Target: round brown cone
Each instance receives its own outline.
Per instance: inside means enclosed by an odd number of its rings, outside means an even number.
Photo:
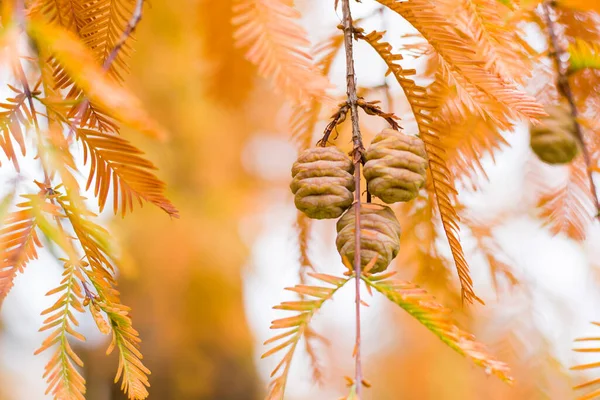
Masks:
[[[354,166],[350,158],[336,147],[315,147],[302,152],[292,168],[292,180],[290,187],[295,196],[295,204],[297,208],[311,218],[318,219],[338,218],[352,203],[355,184],[353,174]]]
[[[549,116],[542,119],[540,124],[531,127],[530,132],[530,146],[539,159],[548,164],[564,164],[570,162],[577,156],[579,149],[576,137],[576,131],[575,122],[566,103],[549,107],[546,110]]]
[[[423,141],[419,138],[407,135],[391,129],[383,129],[373,140],[365,155],[366,161],[363,172],[367,182],[369,192],[387,204],[410,201],[416,197],[426,181],[427,155]]]
[[[377,260],[369,272],[374,273],[385,271],[398,253],[400,246],[401,227],[391,208],[379,204],[363,203],[360,208],[361,258],[362,269],[377,255]],[[354,259],[355,247],[355,207],[351,207],[337,222],[337,233],[336,246],[341,256],[346,258],[352,263]]]

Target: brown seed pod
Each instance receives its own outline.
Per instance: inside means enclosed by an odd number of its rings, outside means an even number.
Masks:
[[[530,147],[540,160],[549,164],[563,164],[568,163],[576,157],[579,151],[579,147],[576,137],[576,126],[567,104],[561,104],[549,107],[546,110],[549,116],[542,119],[541,123],[530,128]]]
[[[367,161],[364,167],[363,173],[367,181],[369,192],[387,204],[410,201],[418,195],[418,191],[424,186],[426,179],[426,171],[428,164],[424,143],[420,138],[407,135],[392,129],[383,129],[373,140],[365,155]]]
[[[381,272],[385,270],[398,253],[400,246],[401,227],[392,209],[386,206],[372,203],[362,203],[360,209],[361,257],[361,264],[363,268],[376,256],[378,257],[374,265],[369,272],[374,273]],[[354,259],[355,243],[355,207],[351,207],[337,222],[337,234],[336,244],[338,251],[342,257],[346,257],[352,263]]]
[[[350,158],[340,150],[335,147],[315,147],[302,152],[292,168],[292,180],[290,187],[295,196],[295,204],[297,208],[311,218],[320,219],[337,218],[352,204],[355,185],[353,176],[354,166]]]

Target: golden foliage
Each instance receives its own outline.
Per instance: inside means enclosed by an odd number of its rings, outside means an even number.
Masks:
[[[401,55],[393,54],[389,43],[382,41],[382,34],[375,31],[360,37],[370,44],[385,62],[389,70],[400,84],[411,107],[419,128],[420,137],[424,141],[429,160],[429,177],[433,184],[431,188],[433,189],[444,228],[457,269],[461,285],[463,299],[469,302],[477,301],[482,302],[474,293],[468,265],[458,237],[459,227],[459,218],[453,205],[457,193],[451,173],[446,163],[446,156],[445,151],[440,142],[441,134],[439,122],[432,113],[439,108],[439,99],[442,83],[438,80],[435,87],[438,92],[433,95],[428,94],[426,89],[419,86],[412,80],[406,77],[415,74],[415,70],[405,70],[396,62],[402,59]]]
[[[0,147],[4,152],[8,160],[12,162],[17,172],[20,171],[15,150],[13,144],[13,140],[17,143],[22,155],[26,155],[26,148],[21,124],[28,125],[28,121],[32,119],[31,114],[25,102],[27,97],[23,92],[11,85],[7,86],[16,94],[15,97],[7,98],[5,103],[0,103],[0,109],[4,109],[0,113],[0,131],[3,133],[0,136]]]
[[[483,220],[472,215],[466,215],[462,214],[462,222],[469,228],[475,240],[478,251],[482,254],[489,266],[493,285],[496,293],[500,292],[499,278],[503,278],[506,282],[509,288],[511,288],[519,284],[520,282],[509,263],[513,261],[498,242],[494,234],[494,229],[499,226],[504,217],[497,217],[491,220]]]
[[[462,0],[458,4],[441,2],[438,7],[448,6],[453,8],[460,7],[465,12],[457,13],[456,18],[464,20],[465,29],[476,43],[476,47],[472,47],[477,53],[479,57],[485,60],[484,68],[497,74],[509,81],[523,82],[532,68],[531,60],[519,37],[519,29],[508,25],[505,20],[509,9],[497,0]]]
[[[426,291],[411,283],[390,278],[392,273],[373,277],[362,276],[363,281],[370,287],[378,291],[394,303],[398,305],[415,318],[442,341],[451,348],[484,369],[487,374],[493,374],[509,384],[512,380],[509,369],[506,364],[495,359],[481,343],[477,342],[473,336],[457,327],[449,315],[451,311],[440,304],[430,295]]]
[[[83,270],[97,292],[98,299],[94,300],[107,315],[113,334],[113,339],[107,351],[108,355],[116,348],[119,353],[119,367],[116,375],[115,382],[122,378],[122,390],[126,392],[130,399],[144,399],[149,395],[146,389],[149,385],[147,376],[151,372],[141,363],[142,355],[139,350],[139,333],[133,328],[128,308],[120,304],[119,294],[116,288],[116,283],[113,276],[114,268],[110,260],[111,252],[108,241],[108,231],[88,219],[95,214],[80,208],[75,208],[68,196],[60,196],[56,198],[73,228],[76,237],[80,243],[90,268]]]
[[[0,305],[12,287],[14,279],[17,273],[22,273],[27,263],[31,260],[37,258],[37,252],[36,247],[42,247],[36,231],[36,222],[33,210],[33,205],[30,200],[17,204],[20,209],[9,214],[2,222],[0,230]]]
[[[82,142],[84,153],[84,164],[89,160],[91,165],[86,190],[95,182],[94,194],[98,199],[100,210],[104,208],[108,197],[112,178],[113,196],[113,208],[116,214],[119,208],[124,217],[128,209],[133,212],[133,204],[135,200],[141,205],[143,200],[155,204],[173,217],[178,217],[178,211],[164,195],[165,184],[149,171],[157,169],[152,163],[141,157],[143,153],[124,139],[111,133],[105,133],[89,129],[78,129],[76,137]]]
[[[43,311],[42,315],[49,315],[44,322],[40,331],[53,330],[34,354],[38,354],[56,345],[54,354],[46,366],[44,376],[48,384],[47,394],[51,394],[56,399],[69,399],[83,400],[85,392],[85,381],[75,366],[83,367],[83,362],[75,353],[69,343],[67,334],[81,341],[85,341],[85,337],[74,330],[74,326],[79,326],[74,314],[75,311],[83,313],[84,309],[82,304],[83,298],[82,290],[78,281],[83,281],[84,277],[81,270],[86,264],[76,261],[64,260],[64,267],[63,278],[59,286],[48,292],[47,297],[56,294],[62,294],[50,308]]]
[[[135,1],[130,0],[92,1],[53,0],[40,2],[39,7],[40,11],[52,23],[58,25],[75,34],[93,52],[98,65],[103,65],[118,42],[131,14]],[[96,127],[100,130],[118,132],[118,127],[112,119],[111,114],[94,102],[87,102],[80,118],[82,126]],[[132,37],[128,37],[112,63],[106,67],[108,77],[117,81],[121,81],[128,68],[127,63],[131,50],[130,42]],[[51,59],[56,87],[63,89],[71,87],[67,97],[71,99],[81,99],[81,89],[77,86],[73,86],[73,79],[57,60]],[[79,109],[76,103],[69,113],[71,117],[75,117]]]
[[[440,140],[445,150],[448,167],[453,175],[466,181],[473,183],[476,174],[480,173],[487,178],[487,174],[481,162],[482,158],[486,155],[493,157],[500,150],[509,146],[509,144],[497,126],[491,121],[472,114],[465,113],[461,110],[455,93],[448,93],[437,115],[440,126],[439,131],[444,132]]]
[[[327,97],[325,92],[329,85],[327,80],[314,65],[312,58],[306,51],[310,46],[306,31],[297,22],[301,14],[285,0],[239,0],[234,7],[234,14],[233,23],[237,27],[234,37],[238,46],[247,48],[246,58],[258,66],[259,72],[263,77],[269,78],[275,83],[276,87],[296,103],[307,103],[314,98],[322,100]]]
[[[422,192],[419,197],[412,202],[405,204],[396,212],[403,230],[400,243],[401,249],[396,264],[402,266],[413,267],[416,271],[413,279],[416,283],[424,285],[439,296],[451,297],[448,301],[458,305],[460,301],[460,295],[456,292],[449,269],[450,263],[441,255],[437,244],[442,238],[437,228],[436,203],[431,186],[431,179],[427,184],[427,190]]]
[[[122,379],[121,389],[127,394],[130,400],[145,399],[149,394],[147,389],[149,386],[148,376],[150,372],[141,361],[143,357],[139,349],[140,338],[138,332],[133,328],[131,319],[129,316],[129,308],[117,303],[106,302],[102,303],[101,308],[107,315],[109,319],[113,334],[111,343],[106,353],[110,354],[116,347],[119,353],[119,363],[117,372],[115,378],[115,383]]]
[[[594,389],[585,394],[578,397],[578,400],[591,400],[597,398],[600,394],[600,389]],[[570,369],[574,370],[585,370],[598,368],[600,364],[599,362],[592,362],[594,363],[583,364],[575,366]],[[594,379],[575,386],[575,389],[587,389],[596,385],[600,382],[600,378]],[[596,353],[600,352],[600,349],[596,347],[585,347],[575,349],[576,352],[585,353]],[[576,342],[580,343],[585,342],[595,342],[600,341],[600,337],[585,337],[576,339]],[[593,325],[600,327],[600,322],[592,322]]]
[[[111,110],[111,114],[118,120],[134,129],[155,137],[162,138],[166,135],[163,130],[144,110],[139,100],[128,91],[112,80],[108,79],[96,61],[93,54],[71,33],[60,28],[49,24],[38,18],[31,18],[27,27],[29,35],[34,39],[39,47],[54,57],[73,81],[83,92],[90,101],[105,110]]]
[[[568,177],[564,181],[553,187],[549,187],[541,196],[538,203],[540,210],[540,216],[553,234],[563,233],[569,237],[582,242],[586,237],[587,229],[594,219],[594,206],[590,195],[589,182],[586,170],[586,167],[581,156],[568,165]]]
[[[443,74],[444,80],[457,87],[459,96],[462,102],[472,110],[501,124],[505,124],[508,118],[515,116],[535,119],[545,114],[542,107],[536,102],[534,98],[517,89],[516,85],[505,81],[498,75],[488,70],[486,66],[494,63],[494,59],[486,55],[481,59],[475,51],[477,44],[467,36],[458,34],[455,27],[449,21],[446,15],[440,13],[434,4],[427,0],[413,0],[405,2],[397,2],[393,0],[378,0],[378,2],[389,8],[402,16],[418,30],[434,49],[438,55]]]
[[[274,320],[271,325],[271,329],[285,329],[285,331],[265,341],[265,345],[276,344],[272,348],[263,354],[262,359],[282,351],[286,352],[271,374],[271,378],[275,377],[271,382],[267,400],[283,399],[292,359],[297,346],[301,338],[319,337],[309,326],[313,316],[322,306],[326,301],[331,299],[336,292],[350,280],[348,279],[324,274],[310,273],[308,275],[324,283],[328,283],[334,287],[299,285],[285,289],[301,295],[303,299],[299,301],[291,301],[283,302],[274,309],[296,312],[295,316]],[[281,374],[277,374],[281,369]]]
[[[128,23],[136,1],[134,0],[116,0],[104,1],[82,0],[81,16],[86,22],[79,32],[83,42],[88,48],[93,49],[96,59],[100,65],[104,65],[110,54],[118,43],[125,28]],[[123,73],[129,73],[127,64],[131,51],[130,43],[133,37],[129,36],[118,52],[116,57],[107,69],[107,74],[111,77],[118,81],[123,81]]]

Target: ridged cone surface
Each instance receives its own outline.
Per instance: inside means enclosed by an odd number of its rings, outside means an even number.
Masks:
[[[428,164],[424,143],[420,138],[407,135],[392,129],[383,129],[373,140],[365,155],[367,161],[364,167],[363,173],[366,178],[369,192],[388,204],[409,201],[417,197],[419,190],[424,186],[426,179],[426,171]]]
[[[377,273],[385,270],[398,253],[400,246],[401,227],[392,209],[383,205],[368,203],[362,203],[360,212],[361,254],[361,264],[363,269],[377,255],[377,261],[369,273]],[[338,220],[336,246],[341,256],[346,258],[352,263],[354,262],[355,244],[355,207],[353,206]]]
[[[295,204],[297,208],[311,218],[316,219],[324,219],[337,218],[353,203],[353,193],[355,186],[353,174],[354,166],[350,158],[340,150],[335,147],[317,147],[306,150],[300,154],[292,169],[292,180],[290,187],[295,197]]]

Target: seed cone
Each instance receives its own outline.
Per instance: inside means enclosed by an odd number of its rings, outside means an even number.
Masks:
[[[379,204],[363,203],[360,208],[361,258],[362,269],[376,256],[378,256],[375,264],[369,272],[374,273],[385,271],[398,252],[400,244],[401,227],[391,208]],[[355,207],[351,207],[337,222],[337,234],[336,245],[339,253],[353,263],[355,250]]]
[[[428,164],[427,155],[423,141],[419,138],[407,135],[392,129],[383,129],[373,140],[365,155],[367,161],[364,167],[363,173],[366,178],[369,192],[388,204],[409,201],[417,197],[420,188],[424,186],[426,179],[426,171]]]
[[[295,204],[297,208],[311,218],[318,219],[338,218],[353,203],[353,193],[355,186],[353,174],[354,166],[350,158],[336,147],[315,147],[302,152],[292,168],[292,180],[290,187],[295,196]]]
[[[575,122],[566,104],[562,104],[547,108],[546,110],[549,116],[542,119],[541,124],[531,127],[530,132],[530,146],[539,159],[548,164],[564,164],[570,162],[577,156],[579,149],[576,137],[576,129]]]

